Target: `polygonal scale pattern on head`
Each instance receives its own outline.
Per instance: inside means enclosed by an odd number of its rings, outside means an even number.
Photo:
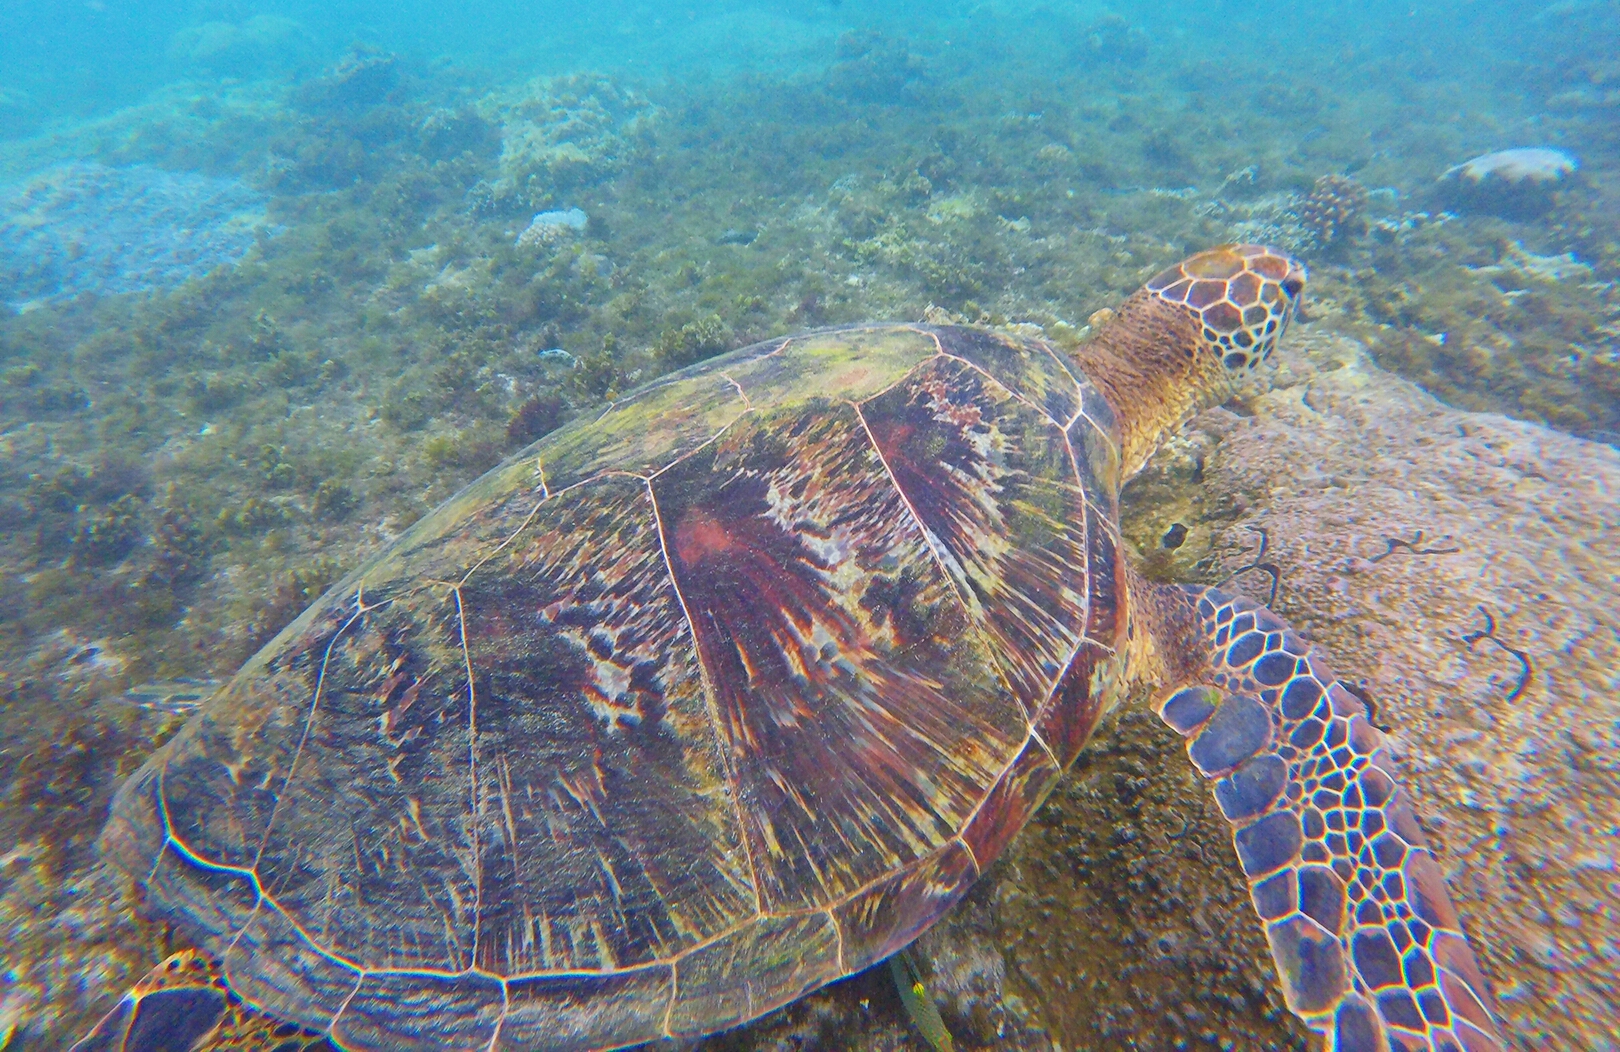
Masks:
[[[1306,279],[1305,266],[1281,251],[1261,245],[1225,245],[1195,255],[1151,278],[1144,287],[1166,302],[1186,308],[1199,320],[1203,342],[1229,370],[1252,368],[1269,357],[1291,319]]]
[[[1195,598],[1203,636],[1212,653],[1207,686],[1187,687],[1159,701],[1160,718],[1189,739],[1188,754],[1203,775],[1214,780],[1217,802],[1234,829],[1234,843],[1277,965],[1289,1007],[1343,1052],[1461,1048],[1473,1052],[1501,1052],[1503,1047],[1485,1003],[1486,987],[1407,799],[1390,774],[1394,769],[1382,734],[1368,721],[1364,704],[1339,684],[1320,659],[1272,613],[1248,600],[1211,590],[1187,589]]]

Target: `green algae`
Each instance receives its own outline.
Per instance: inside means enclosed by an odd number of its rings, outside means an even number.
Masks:
[[[269,84],[232,88],[215,103],[179,93],[101,124],[100,147],[68,142],[108,163],[154,163],[241,177],[273,194],[268,220],[284,229],[241,264],[164,294],[52,305],[0,320],[0,529],[6,534],[0,590],[0,697],[11,720],[53,713],[0,763],[8,804],[0,835],[40,847],[56,877],[83,866],[115,779],[170,731],[149,717],[66,715],[64,701],[99,703],[154,676],[226,675],[322,590],[502,457],[664,373],[775,333],[873,318],[1032,322],[1065,346],[1084,338],[1085,320],[1187,250],[1247,233],[1242,221],[1295,209],[1320,174],[1353,170],[1369,188],[1398,187],[1369,206],[1386,226],[1348,239],[1314,277],[1321,319],[1367,336],[1383,362],[1462,406],[1501,410],[1591,434],[1619,431],[1620,369],[1613,356],[1620,233],[1600,187],[1569,198],[1539,226],[1474,216],[1403,229],[1456,136],[1419,121],[1412,104],[1325,90],[1282,70],[1261,77],[1185,53],[1156,74],[1143,68],[1144,30],[1116,17],[1058,25],[1054,43],[1010,67],[927,42],[862,32],[839,43],[824,71],[784,81],[748,75],[721,85],[641,85],[595,75],[493,85],[368,54],[290,91]],[[1156,576],[1197,577],[1219,509],[1163,507],[1197,459],[1185,450],[1156,489],[1146,479],[1129,498],[1146,510],[1125,526]],[[1095,880],[1144,880],[1118,848],[1085,840],[1081,799],[1055,824]],[[103,676],[56,682],[50,640],[65,632],[118,657]],[[534,210],[573,205],[592,217],[584,232],[534,246],[514,243]],[[1072,1032],[1114,1040],[1128,1023],[1078,1007],[1091,990],[1050,1007]],[[1573,251],[1591,270],[1575,278],[1524,272],[1513,246],[1545,259]],[[159,943],[150,932],[117,951],[89,942],[83,967],[114,958],[130,969]],[[21,914],[58,894],[41,878],[6,907]],[[1275,1006],[1250,990],[1210,995],[1236,999],[1274,1025]],[[64,1018],[83,1021],[89,992],[64,996]],[[49,955],[36,945],[18,967],[36,975]],[[1193,531],[1173,548],[1162,539],[1181,520]],[[1407,121],[1407,150],[1382,146]],[[1119,906],[1118,937],[1142,917]],[[63,822],[51,801],[91,817]]]

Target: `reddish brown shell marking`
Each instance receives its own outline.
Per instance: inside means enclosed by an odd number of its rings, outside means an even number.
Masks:
[[[112,857],[147,884],[151,900],[219,957],[234,989],[278,1018],[325,1031],[346,1048],[487,1047],[603,1048],[724,1028],[897,951],[957,899],[1033,811],[1099,718],[1092,681],[1113,663],[1123,621],[1117,533],[1118,426],[1096,391],[1047,346],[966,329],[884,326],[812,334],[745,349],[651,386],[596,420],[552,435],[469,488],[332,591],[243,670],[120,794],[105,842]]]

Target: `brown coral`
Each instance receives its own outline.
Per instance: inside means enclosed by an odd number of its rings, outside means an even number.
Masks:
[[[1325,247],[1346,236],[1353,237],[1365,232],[1367,228],[1366,212],[1369,196],[1365,187],[1351,177],[1331,174],[1317,178],[1310,194],[1299,210],[1300,222],[1313,236],[1319,246]]]

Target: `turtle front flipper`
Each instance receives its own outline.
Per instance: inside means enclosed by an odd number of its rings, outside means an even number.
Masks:
[[[231,990],[219,961],[193,949],[173,954],[144,977],[69,1052],[299,1052],[332,1052],[332,1046],[320,1035],[302,1027],[277,1021],[248,1005]]]
[[[1201,774],[1213,780],[1216,801],[1233,827],[1234,843],[1277,967],[1288,1007],[1341,1052],[1465,1049],[1469,1052],[1499,1052],[1506,1047],[1487,1007],[1488,990],[1404,790],[1396,784],[1385,737],[1370,723],[1366,708],[1276,615],[1246,598],[1202,588],[1147,587],[1138,604],[1166,661],[1183,664],[1180,679],[1154,705],[1161,718],[1186,739],[1189,756]]]

